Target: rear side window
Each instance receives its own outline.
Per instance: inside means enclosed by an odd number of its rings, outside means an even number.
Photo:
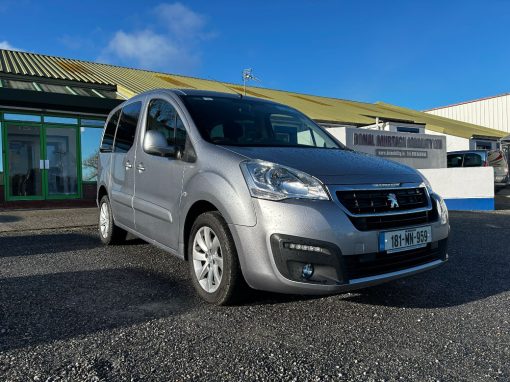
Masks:
[[[464,155],[464,163],[463,167],[479,167],[483,166],[483,159],[481,155],[476,153],[467,153],[465,154]]]
[[[109,152],[112,150],[114,139],[116,129],[120,114],[120,110],[117,110],[111,117],[108,121],[105,130],[100,148],[100,152]]]
[[[135,102],[125,106],[122,110],[116,134],[114,148],[114,152],[119,153],[126,153],[133,145],[136,133],[136,128],[138,123],[142,102]]]

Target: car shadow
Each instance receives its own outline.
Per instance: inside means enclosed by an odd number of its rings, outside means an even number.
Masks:
[[[9,223],[21,221],[22,219],[21,217],[14,215],[0,215],[0,223]]]
[[[63,231],[52,233],[37,233],[18,235],[0,237],[0,258],[4,257],[23,256],[31,256],[41,254],[45,254],[53,252],[56,246],[59,252],[93,249],[103,246],[95,229],[82,231]],[[131,235],[128,235],[127,240],[121,244],[124,246],[134,246],[147,244],[146,242]],[[5,248],[9,250],[1,250]]]
[[[0,257],[27,256],[31,256],[40,254],[51,253],[53,248],[55,248],[58,242],[58,252],[69,251],[73,251],[87,249],[92,249],[102,245],[97,235],[94,231],[89,233],[83,232],[59,232],[47,234],[39,234],[35,233],[11,236],[0,237]]]
[[[344,300],[363,304],[378,305],[411,308],[440,308],[460,305],[484,299],[510,290],[510,240],[510,214],[477,212],[452,212],[450,221],[451,225],[451,231],[448,248],[449,260],[444,266],[418,275],[377,286],[361,290],[346,297]]]
[[[115,269],[61,273],[0,279],[0,351],[79,336],[97,332],[106,329],[128,326],[159,318],[181,314],[194,304],[194,299],[189,296],[189,288],[170,276],[151,272],[137,268]]]

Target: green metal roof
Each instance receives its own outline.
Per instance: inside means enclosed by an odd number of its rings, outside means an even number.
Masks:
[[[71,81],[83,83],[116,86],[119,93],[127,97],[149,90],[160,88],[190,88],[234,93],[243,91],[242,85],[227,83],[220,83],[216,81],[97,63],[18,51],[0,50],[0,74],[21,77]],[[428,130],[466,138],[478,135],[502,137],[506,134],[501,131],[454,120],[380,102],[373,104],[255,87],[247,87],[247,95],[271,100],[295,107],[315,120],[334,123],[342,123],[358,125],[366,125],[375,123],[377,117],[383,120],[404,121],[425,124]]]

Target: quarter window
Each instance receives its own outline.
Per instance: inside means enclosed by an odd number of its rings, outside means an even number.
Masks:
[[[141,102],[135,102],[128,105],[123,108],[119,122],[115,139],[114,152],[121,153],[126,153],[133,145],[136,133],[136,129],[141,109]]]
[[[159,99],[155,99],[150,102],[147,115],[147,131],[154,130],[161,132],[165,137],[169,145],[175,145],[184,146],[186,139],[186,132],[185,127],[175,108],[169,102]]]
[[[100,148],[100,152],[107,152],[112,150],[115,133],[117,126],[120,114],[120,110],[116,111],[108,121],[107,126],[106,124],[105,130]]]

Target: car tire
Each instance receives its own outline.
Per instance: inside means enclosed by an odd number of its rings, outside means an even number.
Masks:
[[[102,198],[99,205],[99,227],[98,225],[99,235],[102,243],[106,245],[110,245],[119,244],[125,241],[127,235],[126,231],[116,225],[113,218],[112,210],[110,202],[108,196],[104,195]]]
[[[201,298],[209,303],[217,305],[228,305],[239,301],[242,292],[246,287],[240,267],[234,240],[226,222],[219,212],[214,211],[204,213],[198,216],[192,227],[188,243],[188,261],[190,274],[193,286]]]

